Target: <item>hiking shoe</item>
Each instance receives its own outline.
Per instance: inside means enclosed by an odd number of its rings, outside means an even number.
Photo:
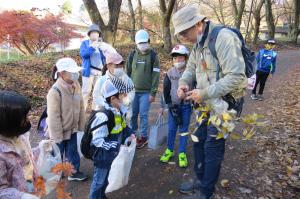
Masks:
[[[251,94],[251,99],[254,100],[258,100],[258,98],[256,94]]]
[[[194,191],[200,190],[200,186],[201,184],[200,180],[196,179],[195,179],[192,181],[185,182],[181,184],[178,191],[183,194],[186,194],[191,195],[196,192]]]
[[[181,199],[212,199],[212,197],[208,197],[203,193],[200,191],[196,191],[193,195],[187,196],[185,196]]]
[[[83,173],[79,171],[73,174],[73,175],[68,177],[68,180],[71,181],[83,181],[87,179],[89,177]]]
[[[172,156],[173,158],[174,152],[168,149],[166,149],[164,153],[160,158],[160,161],[164,163],[168,162],[169,161]]]
[[[145,145],[149,143],[148,142],[147,138],[142,137],[138,139],[137,140],[137,149],[140,149],[144,147],[145,146],[147,146]]]
[[[182,152],[182,153],[179,154],[179,167],[184,168],[188,166],[188,163],[186,154]]]
[[[257,97],[259,101],[263,101],[264,99],[262,95],[258,95]]]

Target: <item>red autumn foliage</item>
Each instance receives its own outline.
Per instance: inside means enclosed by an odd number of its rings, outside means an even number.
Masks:
[[[42,18],[40,18],[32,12],[24,11],[5,11],[0,14],[0,43],[9,41],[11,45],[19,49],[25,55],[29,54],[33,55],[39,52],[41,53],[48,48],[51,44],[59,42],[65,46],[67,45],[71,38],[77,38],[81,36],[75,32],[74,33],[75,28],[74,26],[66,23],[62,21],[62,15],[57,15],[49,14]],[[9,35],[9,38],[6,36]]]

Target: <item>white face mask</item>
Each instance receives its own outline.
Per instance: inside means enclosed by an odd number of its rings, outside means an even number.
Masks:
[[[79,73],[69,73],[71,74],[70,79],[73,81],[78,81],[79,77]]]
[[[149,43],[139,43],[141,44],[137,44],[137,48],[142,52],[144,52],[149,49]]]
[[[93,32],[89,34],[91,35],[89,36],[91,41],[98,41],[99,39],[99,33],[97,32]]]
[[[182,62],[176,62],[173,64],[177,69],[181,69],[185,67],[186,63],[185,61],[180,61]]]
[[[124,73],[124,69],[122,68],[114,68],[114,73],[113,74],[117,77],[121,77]]]
[[[119,107],[121,112],[123,115],[127,113],[128,109],[123,103],[119,103]]]

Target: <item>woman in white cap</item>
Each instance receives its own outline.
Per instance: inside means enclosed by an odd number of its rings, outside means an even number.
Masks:
[[[76,172],[72,176],[68,177],[68,180],[74,180],[81,181],[87,179],[86,175],[79,171],[80,165],[80,158],[77,146],[77,131],[84,131],[85,121],[85,115],[83,99],[80,86],[78,80],[80,71],[82,70],[72,58],[60,58],[56,64],[57,70],[56,75],[58,78],[54,85],[50,89],[47,96],[47,120],[49,137],[57,144],[60,149],[62,157],[64,157],[73,165]]]
[[[126,109],[121,111],[126,112],[126,120],[127,124],[130,124],[130,119],[132,115],[131,105],[135,94],[134,85],[132,81],[124,71],[124,61],[121,55],[115,51],[111,52],[112,51],[105,51],[106,61],[107,63],[105,67],[106,69],[105,74],[98,79],[95,85],[95,87],[93,93],[93,104],[95,104],[95,108],[98,110],[102,107],[104,102],[105,102],[105,98],[103,96],[103,86],[105,82],[107,79],[111,79],[114,84],[120,84],[121,86],[122,87],[118,86],[116,87],[122,90],[119,90],[121,100]]]

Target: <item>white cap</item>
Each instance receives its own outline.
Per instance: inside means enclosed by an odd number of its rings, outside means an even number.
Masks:
[[[59,59],[56,63],[57,71],[57,72],[68,71],[66,72],[74,73],[78,72],[82,70],[82,67],[79,67],[76,62],[71,58],[67,57]]]
[[[146,30],[140,29],[142,30],[137,31],[135,37],[135,42],[136,44],[148,42],[149,40],[149,35]]]
[[[189,53],[188,49],[183,45],[177,44],[179,45],[174,46],[174,48],[172,50],[170,55],[172,56],[174,54],[188,55]]]
[[[110,97],[118,93],[119,92],[118,90],[110,80],[108,80],[110,79],[106,80],[104,84],[102,89],[103,97],[106,98]]]

